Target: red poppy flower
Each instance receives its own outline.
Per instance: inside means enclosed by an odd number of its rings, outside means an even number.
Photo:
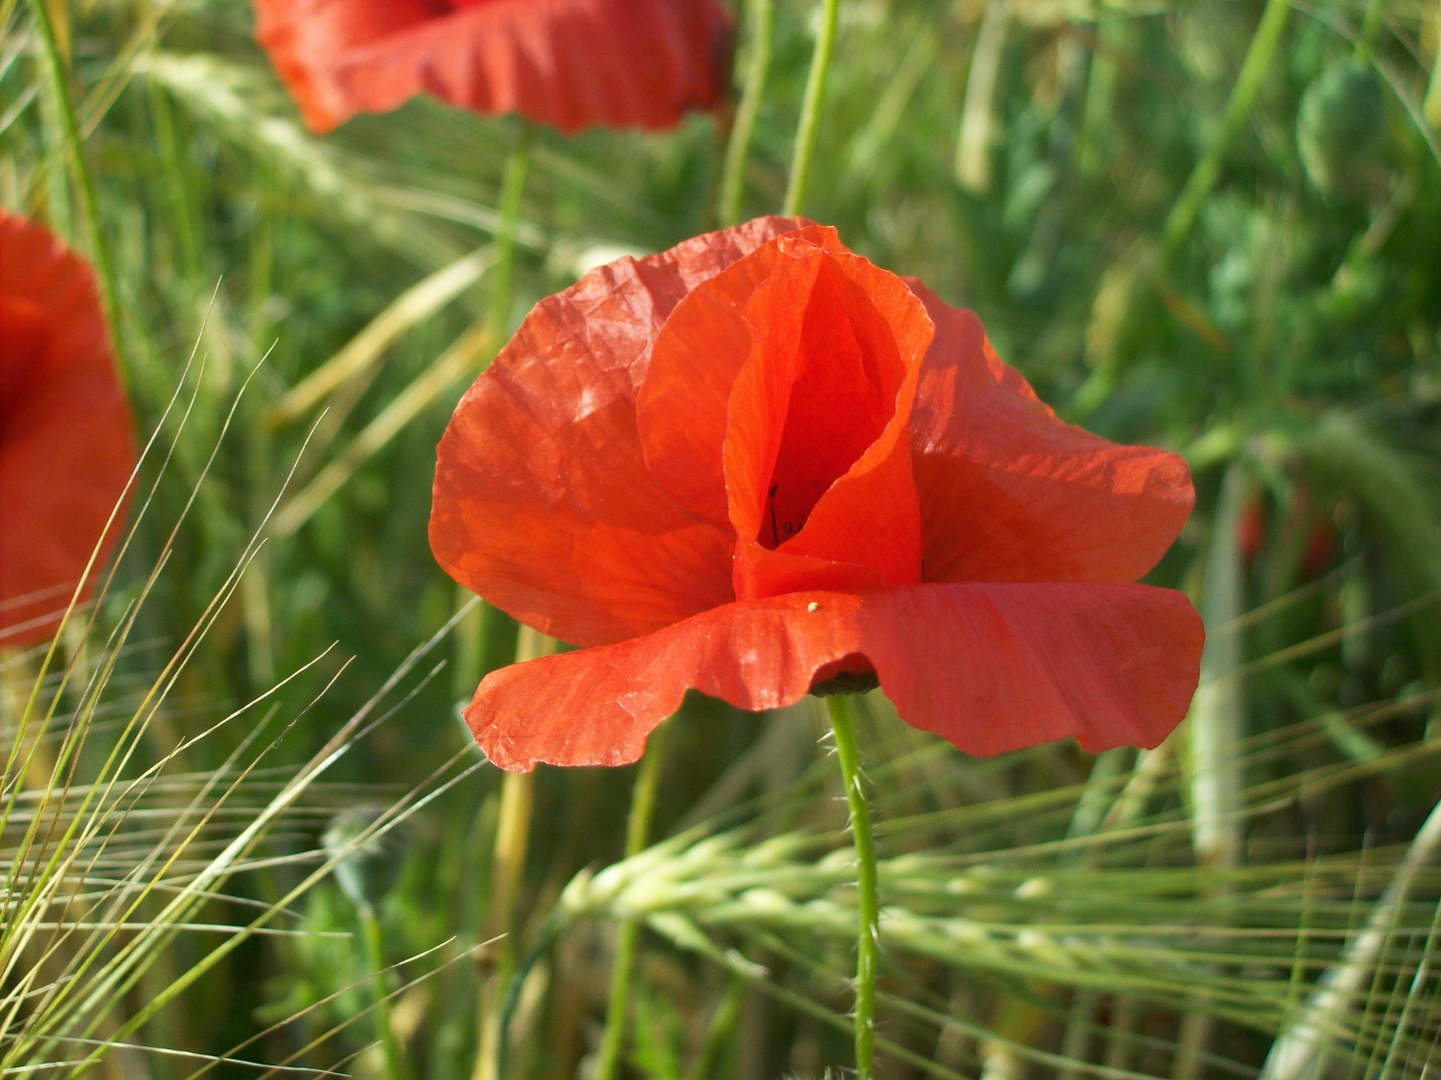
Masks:
[[[715,0],[254,0],[258,39],[301,108],[307,124],[317,132],[327,131],[360,112],[387,112],[421,91],[484,114],[518,113],[568,133],[593,125],[662,129],[677,125],[687,109],[714,107],[725,87],[731,29],[730,16]]]
[[[52,635],[128,482],[134,463],[131,416],[116,373],[91,268],[41,227],[0,211],[0,646],[24,646]],[[117,534],[114,528],[105,537],[102,555],[107,554]]]
[[[834,230],[771,217],[685,242],[661,255],[605,265],[536,307],[494,363],[465,394],[439,446],[430,534],[433,551],[449,574],[520,620],[584,649],[512,666],[485,677],[465,715],[482,749],[497,765],[621,764],[639,757],[647,734],[694,688],[750,710],[783,707],[836,676],[877,677],[902,718],[975,754],[993,754],[1074,734],[1089,749],[1159,742],[1184,715],[1196,685],[1204,631],[1183,594],[1135,584],[1175,539],[1195,499],[1183,460],[1158,450],[1116,445],[1061,422],[991,349],[978,318],[846,251]]]

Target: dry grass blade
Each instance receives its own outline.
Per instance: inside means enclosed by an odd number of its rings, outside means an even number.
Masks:
[[[968,191],[982,195],[989,190],[991,182],[991,158],[994,127],[994,101],[1001,60],[1011,15],[1009,0],[987,0],[981,25],[977,34],[969,73],[955,162],[956,180]]]
[[[1250,487],[1245,465],[1235,462],[1228,470],[1211,535],[1202,612],[1208,630],[1200,684],[1188,719],[1193,776],[1192,795],[1197,859],[1228,870],[1240,864],[1243,843],[1239,800],[1242,786],[1237,751],[1245,726],[1243,690],[1239,674],[1243,660],[1241,633],[1237,624],[1244,611],[1244,568],[1239,536],[1240,522]]]
[[[1289,1023],[1271,1049],[1260,1080],[1298,1080],[1315,1072],[1324,1057],[1327,1043],[1349,1030],[1344,1021],[1371,980],[1378,962],[1397,932],[1402,909],[1422,870],[1432,861],[1441,842],[1441,804],[1437,804],[1414,839],[1393,879],[1375,904],[1361,931],[1352,939],[1338,963],[1326,971],[1293,1022]]]
[[[479,325],[469,330],[391,401],[314,479],[279,510],[272,525],[273,534],[281,538],[291,535],[305,523],[316,510],[413,419],[464,376],[477,370],[493,346],[494,336],[487,326]]]
[[[447,264],[461,254],[419,218],[387,203],[336,150],[311,138],[293,121],[257,110],[255,100],[269,93],[252,70],[214,56],[180,56],[153,50],[135,59],[134,72],[159,84],[198,117],[208,121],[232,143],[247,148],[313,195],[317,207],[426,267]]]
[[[350,849],[329,853],[294,848],[291,836],[312,831],[314,812],[302,801],[336,760],[414,697],[434,671],[378,716],[371,716],[449,629],[451,623],[412,656],[320,751],[297,769],[265,770],[263,764],[298,717],[274,731],[276,707],[247,733],[219,767],[177,789],[171,769],[186,753],[306,672],[307,664],[263,696],[148,761],[147,739],[165,712],[178,679],[235,590],[261,541],[258,532],[246,546],[218,594],[156,680],[128,699],[120,729],[95,748],[100,703],[117,683],[120,657],[175,539],[173,530],[157,565],[100,653],[70,715],[58,714],[76,659],[58,679],[46,680],[47,659],[36,675],[34,690],[5,694],[4,728],[8,737],[5,814],[0,826],[0,849],[9,855],[0,940],[0,1071],[82,1073],[134,1033],[249,936],[277,930],[271,923],[288,917],[296,899],[320,882]],[[249,923],[231,924],[203,916],[236,872],[266,866],[318,865],[281,900],[263,904]],[[180,934],[220,934],[223,942],[175,977],[134,1014],[125,1015],[125,1001]],[[461,754],[389,808],[374,827],[383,833],[478,766],[455,768]],[[65,720],[57,751],[39,770],[31,766],[48,755],[48,728],[57,719]],[[38,709],[45,715],[22,760],[28,717]],[[331,676],[326,689],[346,670],[344,663]]]
[[[1441,50],[1438,50],[1424,103],[1424,111],[1426,119],[1437,133],[1441,135]],[[1436,35],[1441,38],[1441,9],[1436,16]]]
[[[1431,961],[1428,943],[1416,954],[1414,942],[1433,921],[1433,903],[1405,903],[1405,893],[1436,895],[1441,877],[1428,863],[1430,822],[1411,847],[1241,866],[1197,865],[1191,856],[1191,822],[1175,802],[1187,780],[1175,766],[1149,777],[1157,812],[1131,811],[1128,823],[1090,836],[1070,833],[1089,787],[1040,792],[913,818],[886,815],[891,856],[881,861],[881,936],[894,987],[913,987],[928,965],[943,964],[987,996],[998,986],[1028,985],[1035,1031],[1024,1036],[1001,1009],[989,1021],[962,1019],[910,990],[884,998],[893,1025],[905,1016],[935,1032],[959,1024],[988,1055],[1081,1075],[1138,1076],[1124,1047],[1161,1047],[1175,1068],[1241,1070],[1241,1063],[1218,1055],[1208,1034],[1219,1026],[1271,1035],[1295,1027],[1300,1010],[1282,974],[1291,971],[1322,993],[1346,971],[1345,1010],[1320,1026],[1358,1053],[1385,1053],[1395,1040],[1417,1049],[1441,1012],[1427,996],[1410,1001],[1405,1016],[1389,988]],[[759,836],[756,825],[713,835],[696,828],[600,872],[577,876],[559,902],[563,918],[640,918],[671,944],[754,981],[777,978],[742,960],[733,943],[742,942],[813,974],[815,990],[770,984],[764,989],[797,1010],[839,1027],[844,1023],[845,952],[855,921],[849,854],[841,836],[794,832]],[[1297,792],[1341,787],[1409,762],[1414,769],[1433,751],[1417,743],[1369,763],[1350,762],[1239,788],[1233,821],[1251,828],[1290,805]],[[1070,1046],[1081,1031],[1101,1052],[1102,1064],[1063,1051],[1060,1022],[1052,1044],[1040,1037],[1071,995],[1131,1004],[1140,1026],[1129,1032],[1118,1013],[1099,1025],[1092,1014],[1072,1021]],[[1328,739],[1322,724],[1308,722],[1235,745],[1237,776],[1264,775],[1268,762]],[[889,1054],[935,1076],[955,1075],[950,1066],[918,1056],[914,1043],[893,1040]],[[924,848],[944,817],[969,853]],[[879,791],[908,788],[883,774],[911,767],[899,760],[875,775]],[[1159,1018],[1171,1035],[1159,1042],[1145,1033]],[[1372,1001],[1391,1019],[1364,1019]]]
[[[467,288],[475,284],[494,263],[494,253],[488,246],[434,273],[404,292],[342,349],[293,388],[270,411],[268,419],[275,426],[293,423],[348,381],[360,377],[377,363],[383,354],[400,336],[438,311]]]

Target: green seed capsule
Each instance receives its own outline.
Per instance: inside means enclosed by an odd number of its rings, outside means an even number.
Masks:
[[[1298,148],[1308,177],[1327,198],[1355,199],[1361,193],[1366,167],[1381,141],[1385,127],[1384,89],[1374,68],[1349,59],[1331,64],[1305,92],[1301,103],[1297,127]]]

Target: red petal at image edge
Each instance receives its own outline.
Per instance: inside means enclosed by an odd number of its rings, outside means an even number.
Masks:
[[[901,718],[977,756],[998,754],[1074,735],[1091,753],[1126,744],[1156,746],[1184,716],[1196,687],[1204,635],[1200,618],[1183,594],[1143,585],[946,583],[845,593],[811,592],[729,604],[631,641],[538,659],[494,672],[482,682],[464,715],[481,748],[496,765],[522,771],[539,764],[613,766],[638,760],[650,731],[678,708],[687,689],[696,689],[748,711],[784,707],[807,693],[817,672],[846,659],[867,658]]]
[[[46,640],[54,631],[98,542],[102,545],[94,568],[102,568],[120,534],[119,520],[101,539],[107,522],[126,489],[135,460],[131,413],[114,366],[105,322],[90,267],[43,227],[0,210],[0,293],[35,305],[50,316],[55,331],[47,346],[46,376],[26,388],[20,413],[9,418],[0,448],[0,647],[24,647]],[[80,598],[85,600],[95,579],[93,574]]]
[[[485,115],[516,113],[569,134],[594,125],[660,130],[676,126],[689,108],[714,108],[725,90],[732,19],[715,0],[510,0],[447,11],[423,0],[256,0],[258,38],[314,131],[322,134],[361,112],[388,112],[421,92]]]

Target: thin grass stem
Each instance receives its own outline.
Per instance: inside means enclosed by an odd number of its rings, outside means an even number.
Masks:
[[[98,289],[111,334],[117,368],[122,384],[128,385],[129,365],[119,322],[120,314],[116,299],[113,262],[100,223],[94,185],[84,159],[83,146],[66,76],[68,66],[60,48],[50,10],[44,0],[31,0],[30,7],[40,33],[43,67],[61,124],[76,187],[80,198],[86,243],[95,266]]]
[[[754,127],[762,99],[771,58],[774,24],[774,0],[748,0],[746,9],[750,35],[749,49],[741,100],[727,146],[723,169],[719,207],[719,219],[722,226],[736,225],[740,219],[745,173]]]
[[[870,1080],[874,1075],[873,1047],[876,968],[878,954],[879,902],[875,848],[869,810],[863,786],[853,717],[849,695],[838,694],[827,697],[828,712],[844,784],[857,863],[856,873],[858,896],[857,969],[855,985],[856,1000],[853,1017],[857,1080]]]
[[[1220,177],[1224,158],[1246,121],[1267,76],[1274,69],[1272,62],[1291,9],[1289,0],[1268,0],[1263,14],[1249,47],[1223,116],[1220,132],[1192,172],[1185,187],[1169,213],[1162,232],[1161,269],[1162,273],[1176,255],[1196,224],[1201,210]]]
[[[320,405],[342,388],[373,373],[387,350],[407,331],[428,319],[467,288],[473,285],[492,267],[495,257],[494,247],[487,245],[437,270],[406,290],[342,348],[289,391],[266,414],[267,427],[280,427],[292,423]]]
[[[270,534],[280,540],[291,536],[305,524],[320,506],[351,479],[364,463],[371,459],[440,395],[489,360],[496,341],[487,323],[468,329],[423,372],[393,398],[385,408],[303,488],[281,506],[271,522]]]
[[[739,1017],[746,982],[738,976],[733,974],[726,991],[711,1017],[703,1042],[686,1076],[687,1080],[707,1080],[715,1074],[726,1042],[732,1035]]]
[[[628,1019],[632,971],[635,963],[639,924],[636,919],[625,919],[619,925],[610,985],[606,1023],[592,1080],[616,1080]],[[668,726],[664,724],[652,733],[636,779],[627,826],[625,857],[629,859],[644,850],[648,842]]]
[[[386,1080],[408,1080],[411,1075],[393,1025],[391,1004],[386,985],[387,966],[385,962],[383,943],[379,921],[371,904],[363,903],[357,909],[368,966],[374,974],[371,979],[374,995],[375,1021],[383,1052]]]
[[[490,294],[489,322],[498,342],[504,341],[508,327],[513,298],[515,237],[526,181],[530,166],[536,128],[528,121],[523,121],[518,140],[505,165],[499,202],[500,226],[495,237],[495,263]]]
[[[481,987],[479,1021],[480,1035],[473,1075],[474,1080],[500,1080],[506,1032],[503,1009],[512,981],[516,978],[517,956],[514,934],[517,921],[517,900],[528,854],[535,792],[535,773],[506,773],[502,782],[500,811],[492,856],[492,883],[488,915],[480,939],[494,941],[493,956],[494,969]],[[518,634],[515,661],[524,663],[555,652],[558,642],[528,626],[522,626]]]
[[[833,55],[839,10],[839,0],[822,0],[821,19],[804,95],[795,144],[788,187],[783,206],[782,214],[794,216],[799,213],[803,203],[818,131],[820,114]]]
[[[1437,132],[1441,132],[1441,49],[1438,50],[1423,108],[1425,118]],[[1441,9],[1439,9],[1436,18],[1438,28],[1441,28]]]

